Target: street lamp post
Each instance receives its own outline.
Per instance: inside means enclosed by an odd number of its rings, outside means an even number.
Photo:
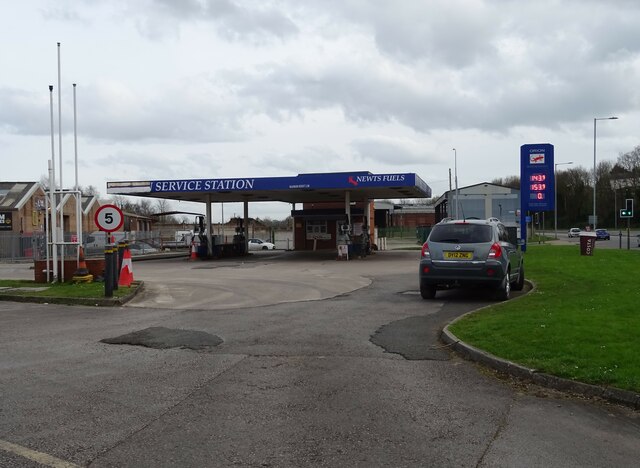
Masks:
[[[555,239],[558,239],[557,234],[557,213],[558,209],[557,202],[557,194],[558,190],[557,179],[557,166],[562,165],[569,165],[574,163],[571,160],[570,162],[556,163],[554,165],[554,223]]]
[[[598,120],[617,120],[619,117],[611,116],[612,117],[600,118],[594,118],[593,121],[594,126],[593,139],[593,179],[594,177],[593,186],[593,226],[594,232],[597,224],[596,211],[596,185],[597,180],[596,167],[596,125]]]
[[[454,201],[455,205],[455,209],[454,211],[455,215],[455,219],[459,219],[458,211],[459,199],[458,201],[459,194],[458,189],[457,166],[457,152],[456,148],[451,148],[454,152],[454,172],[455,192]]]

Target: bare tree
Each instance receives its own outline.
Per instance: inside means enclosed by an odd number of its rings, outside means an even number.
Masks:
[[[48,191],[50,187],[50,180],[48,176],[43,174],[44,175],[41,175],[39,182],[42,186],[44,189]]]
[[[161,199],[156,199],[155,204],[156,209],[158,214],[165,213],[171,209],[170,205],[168,200],[160,198]],[[164,215],[157,217],[158,222],[162,224],[172,221],[171,218]]]
[[[637,176],[640,172],[640,144],[632,150],[626,153],[619,155],[616,166],[618,166],[628,173],[633,174]]]
[[[97,188],[93,185],[89,185],[85,187],[80,187],[80,191],[81,191],[83,195],[90,196],[95,196],[99,198],[100,194]]]
[[[491,184],[503,186],[512,188],[516,189],[520,189],[520,177],[515,175],[503,177],[492,179]]]

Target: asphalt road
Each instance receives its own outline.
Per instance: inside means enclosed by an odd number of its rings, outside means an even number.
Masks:
[[[433,301],[423,301],[417,292],[417,252],[382,252],[371,258],[346,263],[328,259],[299,259],[269,254],[241,262],[191,263],[181,260],[134,263],[134,273],[150,286],[150,292],[128,308],[94,308],[0,302],[0,467],[20,467],[53,466],[129,467],[302,466],[464,466],[544,466],[573,467],[636,466],[640,455],[640,417],[631,410],[590,400],[579,399],[500,378],[454,356],[437,341],[438,330],[455,316],[493,303],[489,295],[478,292],[447,291]],[[100,342],[136,332],[149,338],[148,347]],[[161,347],[174,339],[193,340],[214,337],[195,349]],[[258,295],[248,291],[259,278],[268,284]],[[192,282],[196,283],[189,306],[183,306]]]

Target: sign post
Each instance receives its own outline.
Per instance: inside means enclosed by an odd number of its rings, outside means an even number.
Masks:
[[[554,146],[550,144],[527,144],[521,146],[521,189],[520,193],[521,203],[521,244],[522,252],[526,251],[527,231],[526,215],[529,210],[537,212],[555,210]]]
[[[96,226],[102,231],[106,232],[105,253],[105,297],[113,297],[113,289],[117,289],[118,282],[117,277],[118,273],[117,268],[117,249],[110,241],[110,233],[119,229],[122,225],[124,221],[124,215],[120,208],[115,205],[109,204],[100,207],[96,212],[94,219]]]

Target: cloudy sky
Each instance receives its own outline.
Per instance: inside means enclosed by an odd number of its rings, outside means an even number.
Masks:
[[[57,42],[61,43],[62,80],[63,182],[66,188],[74,184],[72,83],[77,83],[78,143],[80,185],[95,185],[104,196],[107,181],[192,178],[290,176],[298,173],[365,170],[375,173],[416,172],[438,195],[447,190],[456,147],[460,187],[519,173],[519,146],[528,143],[554,143],[557,162],[569,161],[589,169],[593,167],[593,118],[615,115],[620,120],[597,122],[597,160],[614,159],[640,144],[640,5],[636,0],[315,0],[113,0],[3,1],[0,9],[0,180],[41,180],[51,156],[49,96],[48,86],[53,83],[57,105]],[[280,203],[250,206],[250,216],[284,218],[291,207]],[[174,209],[187,208],[174,201]]]

